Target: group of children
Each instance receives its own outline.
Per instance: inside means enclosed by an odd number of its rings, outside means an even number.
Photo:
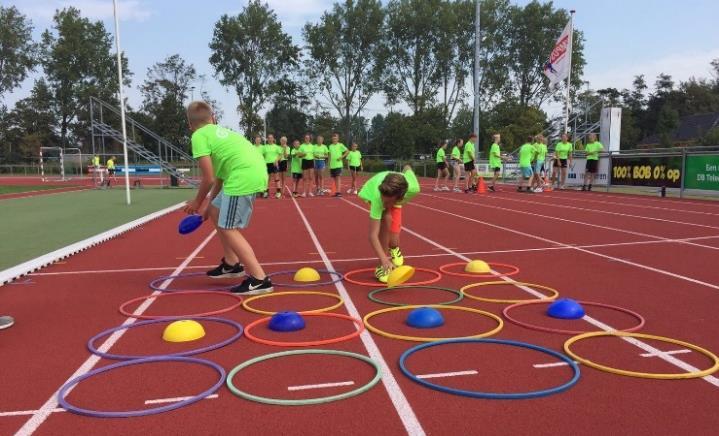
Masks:
[[[475,164],[476,156],[476,152],[477,134],[471,134],[466,144],[461,138],[456,140],[448,158],[446,152],[449,143],[445,141],[440,142],[435,157],[437,169],[437,175],[435,183],[434,191],[450,191],[448,184],[450,175],[448,167],[451,167],[453,175],[453,186],[452,191],[460,193],[476,192],[478,175],[477,169]],[[459,184],[462,167],[466,175],[465,185],[462,190]],[[443,186],[439,187],[440,179],[444,181]]]
[[[249,224],[257,194],[269,196],[268,184],[270,175],[274,177],[277,197],[281,197],[284,181],[276,177],[287,170],[287,159],[291,160],[290,169],[296,182],[293,194],[297,195],[297,184],[301,179],[305,181],[303,196],[307,195],[310,183],[316,174],[314,195],[323,193],[322,172],[328,159],[331,175],[335,180],[338,195],[343,159],[348,158],[353,177],[353,184],[350,190],[369,205],[370,226],[369,240],[379,262],[374,275],[381,282],[386,283],[392,269],[403,264],[404,260],[399,244],[402,216],[402,206],[419,192],[419,183],[411,168],[407,166],[400,172],[385,171],[372,176],[361,189],[357,190],[356,174],[362,167],[361,157],[351,158],[357,147],[354,143],[351,151],[338,141],[340,135],[334,134],[330,146],[324,146],[320,136],[317,144],[312,144],[310,135],[306,135],[302,144],[294,140],[292,148],[288,151],[286,138],[280,138],[280,145],[276,145],[272,136],[268,135],[267,145],[256,139],[254,146],[241,134],[217,125],[212,109],[205,101],[194,101],[187,108],[187,120],[191,131],[192,155],[197,160],[201,173],[201,180],[196,197],[187,203],[183,211],[189,214],[200,214],[206,220],[211,220],[216,227],[223,251],[223,257],[218,267],[207,272],[209,278],[246,277],[241,283],[230,290],[235,294],[252,295],[272,292],[273,285],[243,233]]]
[[[358,149],[357,143],[353,142],[350,149],[340,142],[338,133],[333,133],[330,145],[324,145],[324,139],[320,134],[316,138],[316,143],[312,143],[312,137],[309,133],[305,135],[302,143],[296,138],[289,147],[287,136],[280,137],[280,144],[276,144],[274,135],[268,134],[264,144],[261,136],[255,136],[255,148],[264,159],[268,176],[272,178],[271,182],[275,188],[275,198],[282,198],[283,193],[288,187],[286,183],[285,174],[289,171],[293,180],[292,193],[293,197],[319,196],[328,194],[332,191],[325,187],[325,173],[328,166],[334,189],[334,197],[341,197],[341,175],[346,161],[352,180],[348,194],[357,194],[357,175],[363,168],[362,154]],[[268,198],[270,194],[269,188],[261,194],[263,198]]]

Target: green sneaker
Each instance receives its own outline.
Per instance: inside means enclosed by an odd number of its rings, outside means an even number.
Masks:
[[[392,262],[395,266],[402,266],[404,263],[404,259],[401,251],[399,247],[394,247],[396,248],[390,248],[389,251]]]
[[[382,266],[378,266],[375,270],[375,276],[379,282],[386,284],[388,281],[389,275]]]

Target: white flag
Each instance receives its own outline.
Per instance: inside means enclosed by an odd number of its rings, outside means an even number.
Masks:
[[[544,66],[544,74],[550,79],[550,87],[553,86],[567,78],[570,71],[570,54],[572,49],[570,40],[571,22],[566,25],[566,26],[556,43],[554,48],[551,53],[549,60]]]

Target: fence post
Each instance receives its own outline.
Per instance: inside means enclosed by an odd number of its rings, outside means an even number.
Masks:
[[[679,197],[683,199],[683,195],[685,187],[686,160],[687,154],[687,153],[685,148],[682,148],[682,163],[680,181],[680,186]]]

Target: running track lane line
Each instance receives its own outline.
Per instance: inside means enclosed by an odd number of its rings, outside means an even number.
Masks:
[[[368,330],[364,330],[360,335],[361,340],[370,355],[380,366],[382,370],[382,381],[397,412],[408,434],[412,435],[423,436],[425,432],[407,399],[400,387],[390,368]],[[327,270],[336,271],[320,243],[313,229],[295,198],[291,198]],[[334,284],[338,292],[345,302],[345,306],[350,316],[359,319],[363,319],[343,283],[339,281]]]
[[[579,225],[592,227],[640,236],[648,238],[653,238],[662,241],[669,241],[669,239],[660,236],[639,232],[613,227],[605,226],[598,224],[586,223],[565,218],[556,217],[545,215],[538,213],[519,210],[498,206],[476,203],[447,197],[443,197],[427,194],[418,194],[421,196],[449,201],[478,207],[482,207],[538,217],[557,221],[561,221]],[[717,247],[680,240],[676,243],[683,244],[715,250],[719,250],[719,247]],[[699,226],[719,229],[715,227],[701,225]]]
[[[670,355],[662,354],[662,351],[644,342],[632,337],[622,337],[621,339],[649,353],[655,354],[661,359],[675,366],[688,372],[694,372],[699,371],[699,369],[685,362]],[[447,253],[451,253],[459,258],[468,262],[472,260],[465,256],[455,252],[448,248],[405,227],[403,229],[412,235],[436,247],[441,248]],[[592,317],[585,315],[582,319],[592,325],[608,332],[616,331],[616,329]],[[419,206],[437,212],[450,214],[468,220],[521,234],[524,233],[459,215],[423,206]],[[522,285],[514,285],[519,288],[538,298],[546,297],[537,291]],[[709,375],[701,378],[716,387],[719,387],[719,378]],[[517,283],[511,278],[492,271],[496,275],[501,279],[509,283]],[[579,249],[581,251],[591,254],[600,255],[589,250]],[[360,206],[345,200],[348,203],[362,210],[365,210]],[[612,258],[622,262],[629,262],[618,258]],[[719,286],[707,284],[718,289]],[[611,256],[599,255],[603,257],[611,258]],[[526,237],[531,235],[524,234]],[[409,203],[416,206],[416,204]]]
[[[33,434],[44,422],[58,406],[58,396],[60,388],[58,388],[42,406],[32,414],[32,417],[17,431],[16,436],[28,436]],[[171,275],[178,275],[211,240],[215,236],[216,230],[213,230],[177,268],[173,271]],[[101,358],[93,353],[63,384],[90,371]],[[123,336],[127,329],[123,329],[115,332],[106,339],[99,348],[99,351],[106,352]],[[148,298],[133,312],[133,315],[142,315],[156,299]],[[124,327],[130,325],[137,321],[137,318],[128,317],[122,324]],[[166,279],[159,287],[161,290],[167,288],[174,279]],[[151,296],[159,295],[162,291],[154,291]],[[67,391],[67,396],[78,385],[76,385]]]

